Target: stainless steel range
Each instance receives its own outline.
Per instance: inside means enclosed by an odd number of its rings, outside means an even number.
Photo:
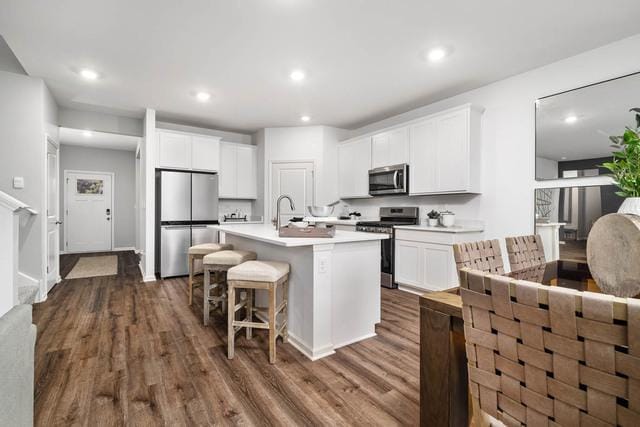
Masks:
[[[356,230],[365,232],[382,233],[388,234],[391,238],[381,241],[381,286],[388,288],[397,288],[394,278],[395,248],[395,240],[394,226],[401,225],[415,225],[419,224],[419,207],[382,207],[379,212],[380,216],[380,221],[361,221],[356,224]]]

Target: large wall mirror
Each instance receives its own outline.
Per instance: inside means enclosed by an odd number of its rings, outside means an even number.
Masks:
[[[611,158],[610,135],[621,135],[626,125],[634,127],[634,115],[629,113],[630,108],[640,107],[640,72],[630,75],[539,99],[536,104],[536,180],[543,180],[594,176],[607,173],[607,171],[597,166]]]
[[[624,199],[614,193],[619,189],[613,185],[602,185],[598,186],[547,188],[535,190],[535,230],[542,238],[545,250],[545,255],[548,261],[560,259],[586,262],[586,247],[587,239],[593,225],[600,217],[617,211]]]

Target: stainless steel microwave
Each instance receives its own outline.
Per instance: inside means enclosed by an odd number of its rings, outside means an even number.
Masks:
[[[400,164],[391,166],[376,168],[368,171],[369,179],[369,194],[373,196],[377,195],[408,194],[408,180],[409,166],[406,164]]]

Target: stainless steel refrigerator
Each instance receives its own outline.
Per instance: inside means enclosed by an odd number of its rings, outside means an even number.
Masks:
[[[208,242],[214,242],[218,234],[207,228],[207,224],[218,224],[218,175],[214,173],[202,173],[165,170],[156,170],[156,271],[162,278],[188,275],[188,249],[191,245]]]

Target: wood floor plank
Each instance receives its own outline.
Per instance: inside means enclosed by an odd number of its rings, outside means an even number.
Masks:
[[[235,359],[226,358],[226,319],[214,314],[210,327],[202,324],[202,288],[195,289],[193,306],[187,305],[187,282],[185,277],[142,283],[134,252],[118,252],[118,275],[61,281],[50,293],[46,302],[34,305],[34,322],[38,327],[36,354],[35,424],[39,426],[60,425],[341,425],[419,425],[419,348],[418,297],[401,291],[382,289],[382,321],[376,328],[377,336],[337,350],[336,354],[312,363],[292,346],[278,341],[278,359],[275,365],[268,364],[266,331],[256,331],[250,341],[242,334],[237,337]],[[63,255],[59,266],[63,277],[71,270],[80,257],[106,254]]]

